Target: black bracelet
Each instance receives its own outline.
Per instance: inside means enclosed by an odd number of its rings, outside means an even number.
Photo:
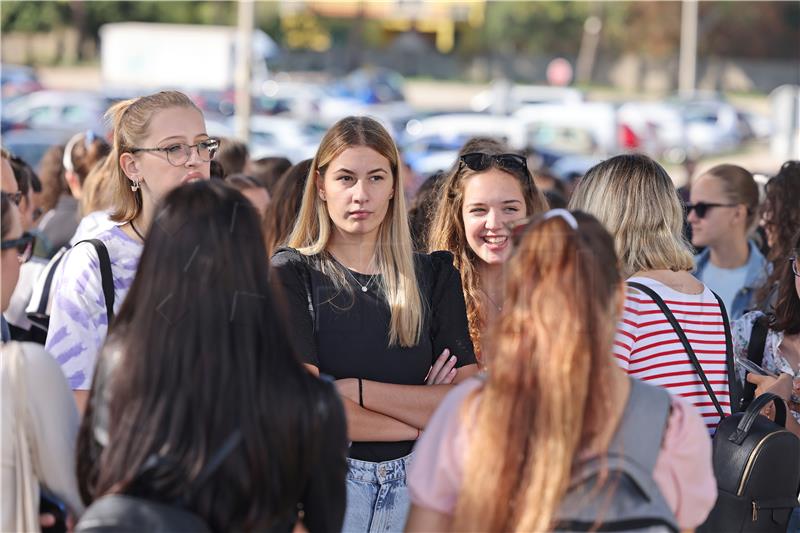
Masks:
[[[357,377],[358,381],[359,402],[360,407],[364,408],[363,397],[363,388],[362,379]]]

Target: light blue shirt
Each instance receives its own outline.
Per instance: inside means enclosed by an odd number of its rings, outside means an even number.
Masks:
[[[736,295],[745,285],[747,276],[748,268],[747,264],[737,268],[730,269],[717,267],[713,263],[709,261],[704,270],[699,274],[699,278],[703,283],[720,296],[724,303],[729,319],[732,319],[733,303]]]

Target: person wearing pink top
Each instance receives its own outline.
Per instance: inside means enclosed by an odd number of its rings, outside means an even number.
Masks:
[[[683,400],[629,376],[616,364],[612,349],[616,325],[626,297],[612,238],[596,219],[584,213],[553,210],[527,224],[506,269],[506,294],[510,295],[509,311],[489,326],[487,375],[461,383],[442,401],[415,448],[415,459],[409,471],[408,484],[412,505],[405,531],[551,531],[564,515],[570,481],[578,466],[621,450],[627,455],[652,433],[651,483],[672,527],[687,531],[702,524],[716,501],[717,489],[712,467],[711,442],[700,414]],[[600,478],[600,494],[611,494],[617,484]],[[624,441],[628,448],[618,448],[620,435],[633,429],[638,438]],[[661,406],[642,414],[642,397]]]

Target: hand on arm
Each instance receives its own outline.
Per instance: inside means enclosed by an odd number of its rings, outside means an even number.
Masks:
[[[456,377],[469,377],[477,372],[477,365],[469,365],[455,370],[457,359],[445,350],[436,361],[426,379],[426,385],[408,385],[385,383],[361,379],[361,394],[359,398],[358,380],[353,378],[337,380],[336,384],[340,394],[357,405],[362,400],[364,409],[393,418],[420,430],[424,429],[433,413],[443,398],[452,389],[451,385]]]

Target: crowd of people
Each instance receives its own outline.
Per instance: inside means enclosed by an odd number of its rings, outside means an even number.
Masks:
[[[397,145],[381,123],[367,117],[344,117],[326,132],[313,159],[291,164],[281,157],[251,162],[243,143],[208,136],[202,111],[182,92],[165,91],[117,103],[108,110],[111,139],[83,131],[47,153],[38,171],[2,151],[2,531],[190,530],[195,531],[544,531],[629,523],[675,531],[701,528],[718,499],[711,440],[721,420],[764,393],[776,394],[790,411],[785,428],[800,437],[800,164],[789,160],[761,191],[749,171],[737,165],[716,165],[693,179],[688,203],[682,202],[668,173],[656,161],[639,154],[620,154],[595,165],[568,191],[498,139],[474,138],[464,144],[452,169],[429,178],[410,198]],[[644,497],[607,473],[635,462]],[[755,354],[766,375],[749,372],[735,362]],[[790,508],[777,522],[783,531],[800,527]],[[774,402],[760,412],[778,421]]]

